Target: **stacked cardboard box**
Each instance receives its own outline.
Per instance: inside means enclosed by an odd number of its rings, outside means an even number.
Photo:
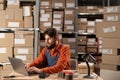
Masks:
[[[64,31],[67,32],[74,32],[75,28],[74,23],[75,25],[75,10],[70,8],[71,9],[67,9],[66,7],[65,11],[65,15],[64,24]]]
[[[20,58],[21,59],[26,63],[33,61],[33,47],[34,33],[33,31],[15,31],[14,47],[14,55],[16,58]]]
[[[33,28],[33,19],[32,10],[32,6],[23,6],[23,10],[24,22],[24,28]]]
[[[0,0],[0,10],[4,10],[6,6],[5,7],[5,3],[6,5],[5,0]]]
[[[120,39],[119,32],[120,28],[119,21],[120,23],[119,18],[120,11],[119,13],[119,11],[120,7],[118,6],[114,6],[110,7],[105,7],[104,10],[105,11],[104,16],[104,22],[98,23],[97,24],[97,36],[102,38],[100,43],[102,44],[100,48],[101,48],[101,52],[103,53],[102,56],[102,63],[101,68],[104,69],[110,70],[108,72],[112,70],[113,71],[117,73],[118,70],[119,72],[120,66],[120,58],[119,51],[120,45],[119,47],[120,43],[119,45],[120,40],[119,37]],[[117,80],[115,77],[113,78]],[[112,80],[112,78],[110,79]]]
[[[76,38],[63,38],[63,44],[67,45],[70,49],[71,58],[72,57],[76,57],[75,52],[75,50],[76,46],[75,48],[76,44],[75,46]]]
[[[52,25],[52,9],[46,8],[41,8],[40,13],[40,30],[43,31],[47,29],[45,28],[50,28]]]
[[[53,11],[53,28],[56,28],[57,31],[62,32],[63,30],[63,24],[64,16],[64,12],[62,11]]]
[[[14,34],[12,33],[0,33],[0,56],[3,56],[0,58],[0,62],[9,62],[8,57],[8,56],[11,57],[13,56],[13,48]]]
[[[23,10],[24,9],[20,8],[20,1],[18,0],[11,0],[13,1],[9,0],[7,2],[6,15],[5,19],[6,17],[6,22],[5,26],[9,28],[18,28],[23,27]]]
[[[44,8],[52,8],[52,0],[41,0],[40,3],[41,7]]]

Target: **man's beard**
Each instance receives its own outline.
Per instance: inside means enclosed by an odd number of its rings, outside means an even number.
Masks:
[[[51,50],[51,49],[55,48],[56,44],[56,42],[54,42],[51,46],[47,46],[46,44],[47,49]]]

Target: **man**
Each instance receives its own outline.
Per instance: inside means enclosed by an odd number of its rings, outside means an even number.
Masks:
[[[58,38],[57,32],[56,29],[52,28],[47,28],[49,29],[45,30],[44,34],[46,47],[44,48],[43,49],[41,53],[39,55],[34,61],[29,64],[26,65],[26,68],[29,73],[34,73],[32,72],[37,73],[41,73],[43,72],[48,73],[50,74],[59,72],[63,70],[70,69],[70,49],[65,45],[61,44]]]

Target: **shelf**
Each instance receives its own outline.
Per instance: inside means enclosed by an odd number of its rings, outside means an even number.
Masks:
[[[20,30],[24,31],[28,31],[39,30],[38,28],[0,28],[0,31],[22,31]]]

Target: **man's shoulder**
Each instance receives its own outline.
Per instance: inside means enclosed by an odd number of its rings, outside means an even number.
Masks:
[[[69,48],[71,46],[64,44],[62,44],[62,48]]]

